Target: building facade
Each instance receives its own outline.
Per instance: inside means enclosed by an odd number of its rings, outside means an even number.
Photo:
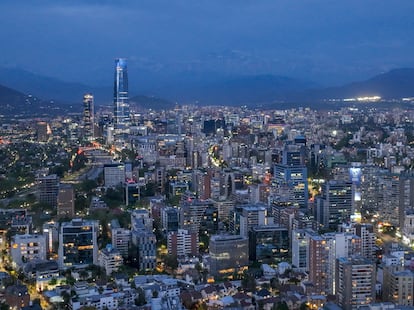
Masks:
[[[23,264],[33,260],[46,260],[46,239],[44,235],[34,235],[26,234],[24,235],[16,235],[12,238],[11,247],[10,253],[14,263],[18,266],[22,266]]]
[[[198,254],[198,239],[196,233],[190,233],[188,230],[180,229],[177,231],[168,233],[167,241],[167,245],[168,253],[175,256],[180,257],[194,256]]]
[[[113,100],[114,108],[114,119],[115,129],[123,129],[130,123],[129,106],[128,84],[127,61],[123,58],[115,59],[114,91],[114,102]]]
[[[249,261],[248,254],[248,238],[240,235],[211,235],[209,250],[210,256],[210,274],[213,276],[220,276],[239,271],[248,265]]]
[[[83,139],[87,141],[92,141],[94,138],[94,99],[93,95],[88,93],[84,95],[83,100],[83,124],[84,134]]]
[[[74,219],[71,221],[62,223],[60,228],[59,241],[59,248],[58,252],[60,268],[70,268],[72,267],[79,268],[98,263],[98,246],[97,242],[98,230],[98,221],[89,221],[81,219]]]
[[[74,190],[72,185],[70,184],[66,184],[60,183],[59,188],[57,199],[57,214],[58,218],[68,218],[70,219],[74,217],[75,213],[74,207],[75,203]]]
[[[360,257],[347,258],[343,257],[336,260],[336,276],[337,298],[338,304],[345,310],[352,310],[357,309],[361,306],[369,304],[375,300],[376,267],[373,261]]]

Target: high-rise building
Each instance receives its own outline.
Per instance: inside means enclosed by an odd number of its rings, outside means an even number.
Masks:
[[[161,218],[163,230],[166,232],[177,231],[179,226],[179,211],[177,208],[173,207],[166,207],[161,210]]]
[[[112,243],[113,247],[120,251],[120,254],[125,257],[128,256],[128,252],[131,242],[131,231],[128,229],[120,227],[119,220],[115,219],[111,221],[111,235]]]
[[[136,209],[131,214],[131,227],[132,225],[131,235],[132,243],[136,249],[135,257],[139,266],[139,270],[147,270],[154,269],[156,265],[156,237],[153,231],[153,219],[150,215],[150,211],[143,209]]]
[[[240,235],[248,237],[250,231],[255,227],[266,224],[266,217],[267,211],[265,207],[261,205],[248,205],[246,206],[242,206],[242,211],[240,215]]]
[[[36,124],[36,128],[37,140],[40,142],[45,142],[48,140],[49,136],[49,130],[50,132],[49,125],[45,122],[41,121]]]
[[[327,294],[328,278],[329,267],[328,263],[329,255],[329,249],[326,240],[322,236],[318,235],[311,235],[309,238],[309,261],[308,265],[309,271],[309,280],[314,286],[314,294]]]
[[[353,192],[352,183],[350,182],[335,180],[331,180],[323,184],[322,185],[322,195],[317,200],[316,217],[317,221],[321,226],[330,228],[336,230],[340,224],[349,220],[353,210]]]
[[[291,247],[292,257],[292,265],[302,271],[309,271],[309,242],[310,236],[318,234],[314,230],[308,229],[296,229],[298,230],[293,230],[291,235],[292,237]]]
[[[59,261],[60,268],[82,267],[98,263],[98,247],[97,243],[98,225],[98,221],[89,221],[81,219],[74,219],[71,221],[62,223],[60,228],[59,241],[59,249],[58,253]]]
[[[359,255],[361,251],[361,238],[351,233],[328,233],[323,235],[327,245],[328,255],[327,263],[328,267],[326,287],[326,291],[330,294],[335,294],[337,290],[336,285],[335,279],[336,267],[336,259],[343,257],[347,258],[352,256]]]
[[[123,129],[127,125],[128,125],[130,120],[129,111],[128,83],[127,65],[127,61],[123,58],[115,59],[115,66],[114,89],[114,123],[116,129]]]
[[[83,105],[84,109],[83,116],[84,138],[84,139],[88,141],[92,141],[94,137],[94,99],[93,95],[88,93],[84,95],[83,100]]]
[[[383,270],[384,270],[383,284],[383,299],[386,301],[390,301],[395,303],[395,304],[407,306],[413,306],[414,304],[413,294],[414,284],[414,274],[411,270],[407,269],[400,265],[393,265],[391,266],[385,266]]]
[[[194,256],[198,254],[198,237],[196,233],[191,233],[187,230],[179,229],[180,230],[168,233],[167,242],[168,253],[175,256]]]
[[[37,193],[39,202],[45,203],[53,207],[57,207],[57,199],[59,187],[59,178],[56,174],[52,174],[50,175],[42,176],[38,176],[37,179]]]
[[[361,256],[370,259],[374,259],[375,257],[376,245],[375,247],[376,241],[376,236],[373,225],[368,223],[351,223],[350,225],[344,224],[339,227],[341,231],[345,232],[349,232],[358,236],[361,240]]]
[[[179,217],[180,221],[180,228],[186,229],[192,232],[199,233],[200,228],[202,220],[205,215],[207,207],[213,203],[208,201],[203,201],[196,199],[189,199],[180,201],[180,213]]]
[[[58,195],[57,200],[57,214],[58,218],[69,218],[69,219],[74,217],[74,200],[75,202],[74,191],[73,186],[70,184],[63,184],[61,183],[59,187]]]
[[[144,228],[141,228],[132,230],[131,235],[132,239],[132,243],[136,248],[137,253],[134,253],[136,259],[139,267],[137,268],[141,271],[150,270],[156,268],[156,238],[155,234],[151,231],[147,230]]]
[[[274,178],[278,188],[283,188],[283,187],[288,189],[289,201],[291,201],[294,206],[304,208],[302,207],[307,207],[308,199],[308,189],[307,170],[306,166],[277,164],[274,167]]]
[[[361,306],[374,302],[375,296],[376,270],[374,262],[361,257],[347,258],[343,257],[336,260],[336,283],[338,304],[345,310],[352,310],[357,309]]]

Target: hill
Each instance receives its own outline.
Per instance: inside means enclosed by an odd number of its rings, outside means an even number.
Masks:
[[[36,97],[31,95],[27,95],[13,89],[0,85],[0,97],[1,115],[9,117],[13,116],[20,117],[22,116],[27,117],[39,116],[48,115],[55,115],[62,114],[68,112],[71,108],[71,106],[63,106],[57,102],[51,101],[44,101]]]
[[[385,73],[380,74],[364,81],[350,83],[339,87],[335,87],[319,89],[314,89],[294,94],[282,99],[289,101],[310,101],[330,99],[340,99],[373,96],[379,96],[385,99],[395,99],[414,96],[414,68],[402,68],[400,69],[395,69]]]
[[[66,82],[55,78],[40,75],[16,68],[10,68],[0,67],[0,84],[17,90],[23,93],[32,95],[41,98],[46,98],[64,103],[72,103],[77,102],[81,103],[84,94],[90,92],[94,94],[95,98],[100,99],[106,97],[110,98],[111,91],[111,87],[93,87],[79,83]]]

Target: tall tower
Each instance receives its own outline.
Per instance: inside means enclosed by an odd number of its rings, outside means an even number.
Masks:
[[[120,58],[115,60],[115,67],[114,90],[114,121],[116,129],[121,129],[126,126],[129,122],[129,109],[128,86],[127,63],[125,58]]]
[[[88,93],[84,95],[83,100],[84,111],[83,116],[84,130],[84,134],[85,140],[89,141],[93,140],[94,136],[94,99],[93,95]]]

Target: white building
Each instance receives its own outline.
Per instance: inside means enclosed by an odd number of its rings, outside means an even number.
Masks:
[[[111,233],[112,243],[113,247],[117,249],[123,257],[128,255],[128,251],[131,241],[131,231],[127,229],[119,227],[112,227]]]
[[[111,272],[118,271],[119,267],[123,265],[123,259],[121,255],[120,251],[115,248],[112,247],[112,245],[108,245],[102,250],[101,251],[99,257],[99,265],[105,269],[107,275],[109,275],[113,273]]]
[[[32,260],[46,260],[46,240],[45,236],[41,235],[33,235],[27,234],[25,235],[17,235],[13,236],[11,244],[11,254],[13,261],[17,266],[21,267],[25,263]]]
[[[313,230],[307,229],[292,230],[292,265],[297,269],[301,271],[308,271],[309,267],[309,236],[317,233]]]
[[[255,205],[251,205],[249,206],[245,206],[242,208],[242,212],[240,216],[240,235],[243,236],[248,237],[248,233],[252,228],[257,226],[266,225],[266,208],[262,206]]]

